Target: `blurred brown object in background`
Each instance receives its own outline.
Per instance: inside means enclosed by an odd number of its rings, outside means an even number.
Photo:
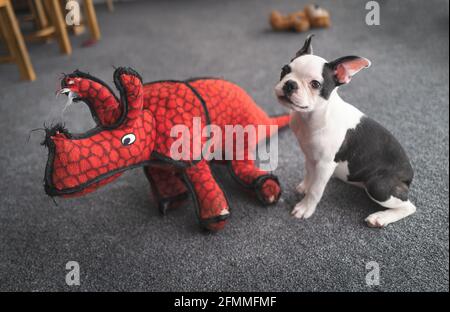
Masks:
[[[305,7],[304,10],[309,20],[312,27],[323,28],[327,28],[331,26],[331,24],[330,15],[328,11],[316,4],[310,4]]]
[[[298,32],[303,32],[309,30],[310,26],[308,19],[303,11],[298,11],[284,16],[278,11],[272,11],[269,18],[271,26],[275,30],[294,30]]]

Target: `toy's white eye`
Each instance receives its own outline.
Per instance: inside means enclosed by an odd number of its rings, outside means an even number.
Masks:
[[[136,139],[135,135],[133,133],[129,133],[129,134],[124,135],[121,140],[122,144],[125,146],[126,146],[130,145],[134,143]]]

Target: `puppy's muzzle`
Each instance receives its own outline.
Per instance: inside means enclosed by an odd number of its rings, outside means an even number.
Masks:
[[[289,98],[298,88],[298,83],[292,80],[287,80],[289,81],[286,81],[282,89],[285,96],[285,97]]]

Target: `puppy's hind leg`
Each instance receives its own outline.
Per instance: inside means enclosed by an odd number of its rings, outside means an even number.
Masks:
[[[371,214],[365,220],[370,227],[384,227],[391,223],[395,222],[412,214],[416,211],[416,207],[408,199],[408,193],[409,189],[407,185],[395,178],[383,178],[381,179],[377,179],[369,182],[366,189],[370,198],[382,206],[389,209]]]
[[[387,210],[374,213],[368,216],[365,220],[370,227],[384,227],[391,223],[395,222],[408,216],[412,214],[416,211],[416,207],[409,200],[405,201],[391,196],[391,198],[384,202],[375,201],[384,207],[388,208]]]

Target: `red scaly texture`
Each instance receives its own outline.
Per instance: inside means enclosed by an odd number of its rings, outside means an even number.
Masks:
[[[56,133],[50,137],[54,148],[54,159],[51,165],[52,178],[48,188],[66,196],[76,196],[88,193],[120,176],[123,170],[138,165],[143,165],[146,174],[152,185],[152,189],[163,210],[171,207],[183,200],[190,189],[194,198],[200,223],[209,230],[219,230],[224,226],[229,213],[229,207],[225,196],[214,177],[207,161],[201,159],[201,149],[192,143],[198,141],[202,147],[207,139],[194,130],[193,118],[198,117],[202,127],[211,124],[220,127],[223,138],[215,138],[225,143],[226,126],[286,126],[289,121],[288,115],[272,118],[256,105],[250,96],[236,84],[220,79],[201,79],[186,81],[165,81],[142,84],[139,75],[131,70],[118,69],[115,74],[117,87],[121,90],[121,104],[104,83],[84,73],[76,72],[64,78],[63,86],[74,92],[87,103],[100,127],[99,131],[82,137],[73,137],[67,133]],[[246,135],[243,150],[229,151],[234,159],[229,161],[216,161],[221,164],[228,163],[233,177],[248,190],[253,191],[264,204],[275,203],[279,198],[281,191],[277,178],[256,167],[254,161],[246,157],[241,160],[236,157],[239,151],[244,157],[253,152],[256,146]],[[177,139],[170,134],[175,125],[185,125],[189,132],[190,143],[189,160],[171,161],[171,148]],[[124,136],[131,133],[135,136],[135,141],[129,145],[123,145]],[[260,141],[271,134],[268,130],[261,133],[256,131],[256,139]],[[166,159],[166,165],[161,164],[161,158]]]

